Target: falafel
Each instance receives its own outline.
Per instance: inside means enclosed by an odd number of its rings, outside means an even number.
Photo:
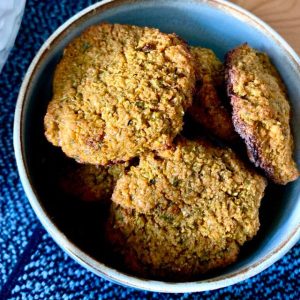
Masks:
[[[253,231],[250,236],[244,235],[234,228],[226,229],[214,215],[211,210],[210,215],[205,216],[193,206],[181,208],[174,203],[167,211],[161,211],[157,210],[150,214],[142,214],[133,209],[129,209],[113,203],[111,207],[109,220],[106,227],[106,238],[114,253],[126,270],[147,278],[153,278],[157,279],[183,281],[194,278],[213,269],[224,267],[234,262],[237,258],[241,244],[254,235],[257,229],[256,225],[253,226]]]
[[[246,144],[249,158],[256,166],[261,168],[269,178],[278,184],[286,184],[297,179],[299,174],[296,164],[293,158],[293,139],[290,127],[291,111],[284,84],[277,71],[270,61],[266,54],[261,53],[246,44],[243,44],[228,53],[226,59],[226,72],[228,96],[230,97],[233,114],[233,123],[235,128]]]
[[[192,103],[192,98],[195,82],[194,60],[186,44],[174,34],[165,34],[156,29],[125,25],[99,24],[90,27],[74,40],[65,48],[63,56],[56,69],[53,84],[53,98],[49,104],[44,121],[46,138],[55,146],[60,146],[66,155],[75,159],[79,162],[100,165],[106,165],[118,162],[126,161],[142,153],[146,150],[154,150],[163,149],[171,145],[174,138],[182,129],[184,112]]]
[[[106,231],[108,241],[127,269],[145,277],[181,280],[191,279],[200,274],[231,264],[236,260],[241,246],[247,241],[253,238],[259,229],[259,207],[267,183],[265,179],[251,168],[238,159],[236,155],[230,150],[216,147],[203,140],[191,141],[181,138],[176,141],[176,147],[156,154],[150,153],[141,158],[138,166],[132,167],[126,175],[122,175],[117,182],[113,195],[110,216]]]
[[[187,205],[191,205],[198,206],[202,211],[206,208],[221,204],[225,207],[230,206],[231,208],[236,207],[232,212],[235,215],[240,208],[250,210],[247,206],[250,203],[256,209],[259,202],[262,196],[266,183],[265,179],[261,176],[257,174],[255,170],[239,159],[235,153],[229,148],[223,148],[214,146],[204,139],[199,139],[195,141],[188,140],[181,137],[176,140],[173,148],[165,150],[155,153],[151,152],[141,156],[138,166],[132,166],[128,172],[120,177],[116,184],[112,197],[114,202],[126,208],[136,209],[139,212],[147,214],[158,207],[162,210],[166,209],[171,203],[175,203],[180,207]],[[220,216],[222,213],[222,209],[220,209]]]

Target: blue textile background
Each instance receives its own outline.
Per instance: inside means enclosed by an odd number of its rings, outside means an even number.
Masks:
[[[14,158],[12,137],[14,108],[22,79],[33,57],[42,44],[53,31],[66,20],[78,11],[95,2],[91,0],[27,0],[27,3],[20,31],[14,48],[0,76],[0,299],[146,299],[262,299],[300,299],[300,242],[295,246],[285,257],[265,271],[253,278],[233,286],[215,291],[191,294],[163,294],[139,291],[119,286],[96,276],[73,261],[57,246],[41,226],[31,208],[22,188],[17,172]]]

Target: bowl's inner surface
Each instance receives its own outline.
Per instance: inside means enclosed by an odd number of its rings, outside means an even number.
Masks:
[[[109,266],[113,266],[113,262],[107,259],[106,248],[103,244],[101,225],[105,209],[98,204],[84,204],[69,198],[61,192],[57,186],[57,175],[65,158],[60,149],[54,147],[47,142],[43,133],[43,118],[52,94],[52,80],[55,67],[61,56],[63,49],[67,43],[89,25],[104,21],[156,27],[166,32],[175,32],[191,44],[212,48],[221,59],[228,50],[241,43],[247,42],[252,46],[268,53],[279,70],[288,88],[293,112],[293,124],[297,154],[296,160],[300,162],[300,140],[299,133],[295,129],[300,123],[300,105],[297,98],[300,94],[299,73],[283,50],[265,34],[226,12],[222,11],[219,7],[194,1],[147,1],[141,4],[137,1],[127,5],[117,3],[113,7],[112,3],[107,10],[100,8],[78,21],[70,29],[65,31],[46,53],[38,68],[34,73],[26,95],[22,120],[22,140],[27,171],[33,187],[38,198],[48,215],[63,233],[81,249]],[[292,229],[298,221],[297,217],[300,207],[298,196],[300,189],[300,184],[298,180],[285,187],[269,186],[263,199],[260,213],[261,227],[257,236],[243,247],[238,262],[223,270],[218,271],[217,275],[224,275],[248,266],[255,261],[267,255],[292,233]],[[210,274],[205,277],[212,277],[216,274]]]

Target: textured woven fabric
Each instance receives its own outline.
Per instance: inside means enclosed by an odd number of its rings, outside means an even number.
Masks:
[[[265,271],[253,278],[233,286],[215,291],[201,293],[177,295],[143,292],[128,288],[122,287],[100,278],[86,270],[71,259],[57,246],[41,226],[31,208],[23,190],[17,173],[12,144],[13,116],[17,96],[22,79],[33,57],[44,41],[57,27],[74,14],[95,1],[81,0],[74,1],[68,0],[28,0],[19,34],[14,48],[0,76],[0,206],[0,299],[151,299],[257,299],[300,299],[299,281],[300,255],[300,242],[295,246],[285,257]]]

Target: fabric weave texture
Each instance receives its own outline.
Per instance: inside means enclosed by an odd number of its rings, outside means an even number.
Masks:
[[[14,157],[12,136],[14,111],[17,97],[22,80],[31,61],[42,44],[56,28],[73,15],[80,10],[95,2],[90,0],[28,0],[26,6],[22,23],[15,45],[0,75],[0,299],[146,299],[292,299],[300,299],[300,243],[293,247],[282,259],[260,274],[250,279],[230,287],[208,292],[189,294],[166,294],[138,291],[134,289],[120,286],[98,277],[77,264],[60,249],[42,227],[34,213],[25,195],[19,179]]]

